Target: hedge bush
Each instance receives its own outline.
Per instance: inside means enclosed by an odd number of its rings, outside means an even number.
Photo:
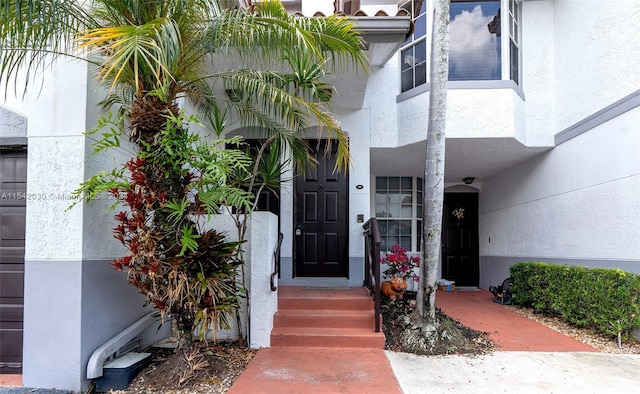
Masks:
[[[514,280],[512,290],[515,303],[532,307],[539,312],[549,312],[561,314],[567,321],[581,327],[593,328],[606,335],[617,336],[620,331],[625,339],[634,327],[640,327],[640,275],[635,274],[616,269],[604,269],[579,266],[556,265],[540,262],[521,262],[512,266],[509,271]]]

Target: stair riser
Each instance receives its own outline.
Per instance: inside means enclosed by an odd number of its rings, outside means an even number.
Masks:
[[[305,327],[328,328],[356,328],[369,329],[373,330],[375,324],[373,315],[369,316],[293,316],[278,312],[274,317],[274,327]]]
[[[371,299],[364,298],[342,299],[338,300],[332,299],[306,298],[279,298],[278,303],[279,310],[293,309],[298,310],[368,310],[372,309],[372,303]]]
[[[278,347],[333,347],[340,348],[344,347],[363,348],[373,348],[380,349],[384,348],[384,344],[385,340],[383,335],[373,337],[371,336],[337,336],[333,337],[321,336],[291,335],[271,335],[271,346]]]

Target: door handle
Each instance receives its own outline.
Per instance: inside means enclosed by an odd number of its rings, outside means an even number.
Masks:
[[[300,225],[298,225],[297,227],[296,225],[295,234],[296,236],[300,236],[302,234],[302,230]]]

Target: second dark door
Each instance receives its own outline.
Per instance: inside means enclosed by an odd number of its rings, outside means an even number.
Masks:
[[[478,235],[478,193],[445,193],[443,217],[442,244],[442,278],[455,281],[456,286],[479,286],[479,258]]]

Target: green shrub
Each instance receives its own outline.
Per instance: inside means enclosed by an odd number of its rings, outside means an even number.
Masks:
[[[514,279],[512,290],[515,303],[531,307],[538,311],[561,314],[567,321],[581,327],[593,328],[606,335],[615,336],[620,332],[626,337],[633,328],[640,326],[640,275],[630,273],[617,269],[590,268],[579,266],[556,265],[539,262],[520,262],[510,268],[511,275]]]

